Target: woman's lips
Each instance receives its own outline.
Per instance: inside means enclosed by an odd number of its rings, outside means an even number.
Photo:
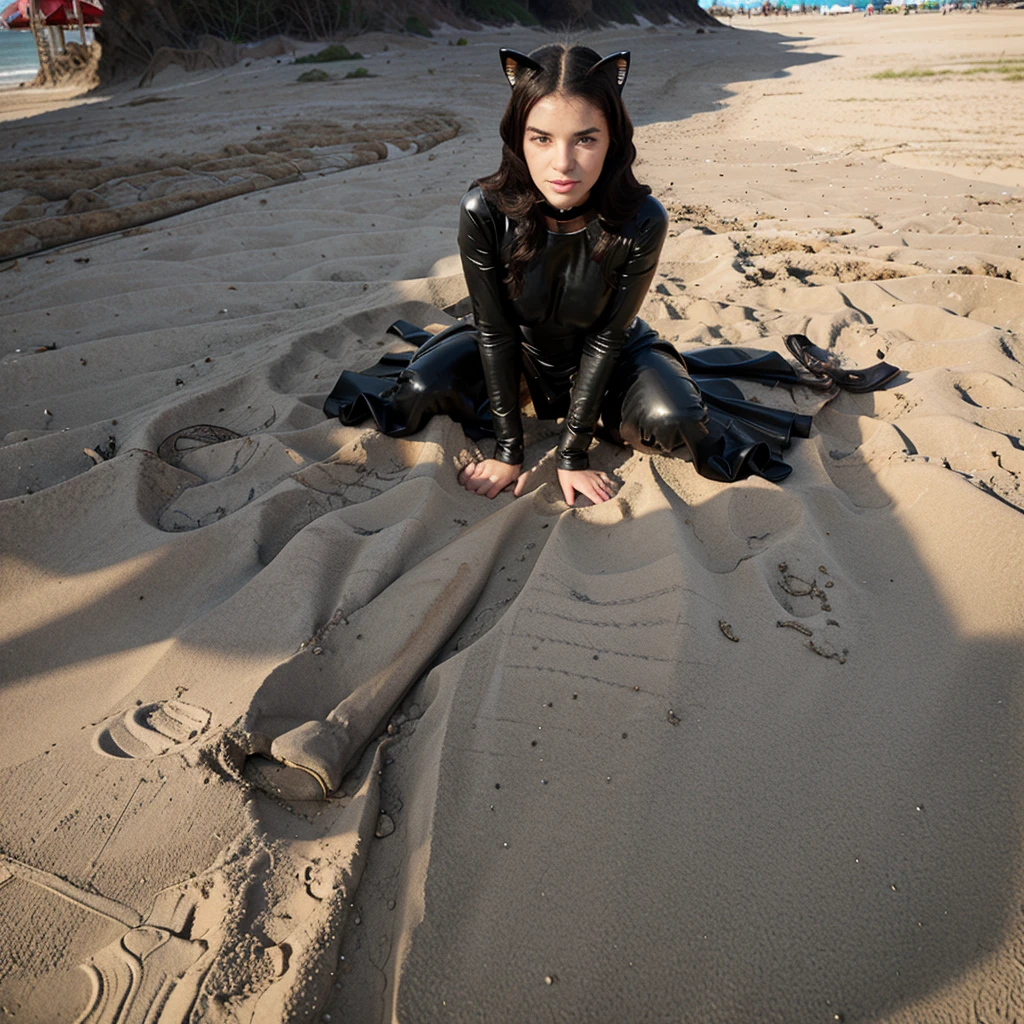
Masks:
[[[554,190],[559,193],[566,193],[572,189],[579,182],[573,181],[549,181],[549,183]]]

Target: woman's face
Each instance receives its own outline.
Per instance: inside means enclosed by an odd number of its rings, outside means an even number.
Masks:
[[[529,111],[523,142],[523,151],[533,182],[549,204],[557,209],[566,210],[585,202],[600,175],[610,143],[607,121],[601,109],[584,98],[553,93],[539,100]]]

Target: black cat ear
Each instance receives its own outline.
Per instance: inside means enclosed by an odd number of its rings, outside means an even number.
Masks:
[[[630,51],[619,51],[603,58],[597,62],[590,68],[588,75],[593,74],[601,69],[608,68],[614,73],[616,83],[620,93],[627,79],[630,62]]]
[[[503,70],[509,82],[510,86],[514,86],[518,77],[524,69],[528,70],[539,71],[543,70],[541,65],[527,55],[515,50],[502,47],[499,52]]]

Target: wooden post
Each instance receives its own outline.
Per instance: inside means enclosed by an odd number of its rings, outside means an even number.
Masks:
[[[47,84],[52,84],[54,79],[51,49],[39,9],[37,0],[30,0],[29,9],[29,19],[40,63],[40,79]]]
[[[75,17],[77,20],[80,32],[81,40],[83,46],[86,46],[86,34],[80,0],[73,0],[73,8]]]

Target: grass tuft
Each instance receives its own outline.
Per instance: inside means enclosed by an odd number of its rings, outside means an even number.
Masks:
[[[950,72],[945,70],[939,71],[927,69],[909,69],[898,71],[890,69],[875,74],[869,77],[880,80],[905,79],[918,78],[949,74]]]
[[[953,75],[962,77],[986,74],[1000,74],[1007,81],[1020,81],[1024,75],[1024,60],[1017,58],[976,62],[966,67],[936,69],[916,68],[900,70],[888,69],[869,76],[877,80],[910,79]]]
[[[343,44],[332,44],[314,54],[304,56],[295,59],[294,63],[298,64],[321,63],[346,60],[364,59],[360,52],[351,52]]]
[[[411,15],[406,18],[404,29],[411,34],[427,37],[432,37],[432,32],[419,17]]]

